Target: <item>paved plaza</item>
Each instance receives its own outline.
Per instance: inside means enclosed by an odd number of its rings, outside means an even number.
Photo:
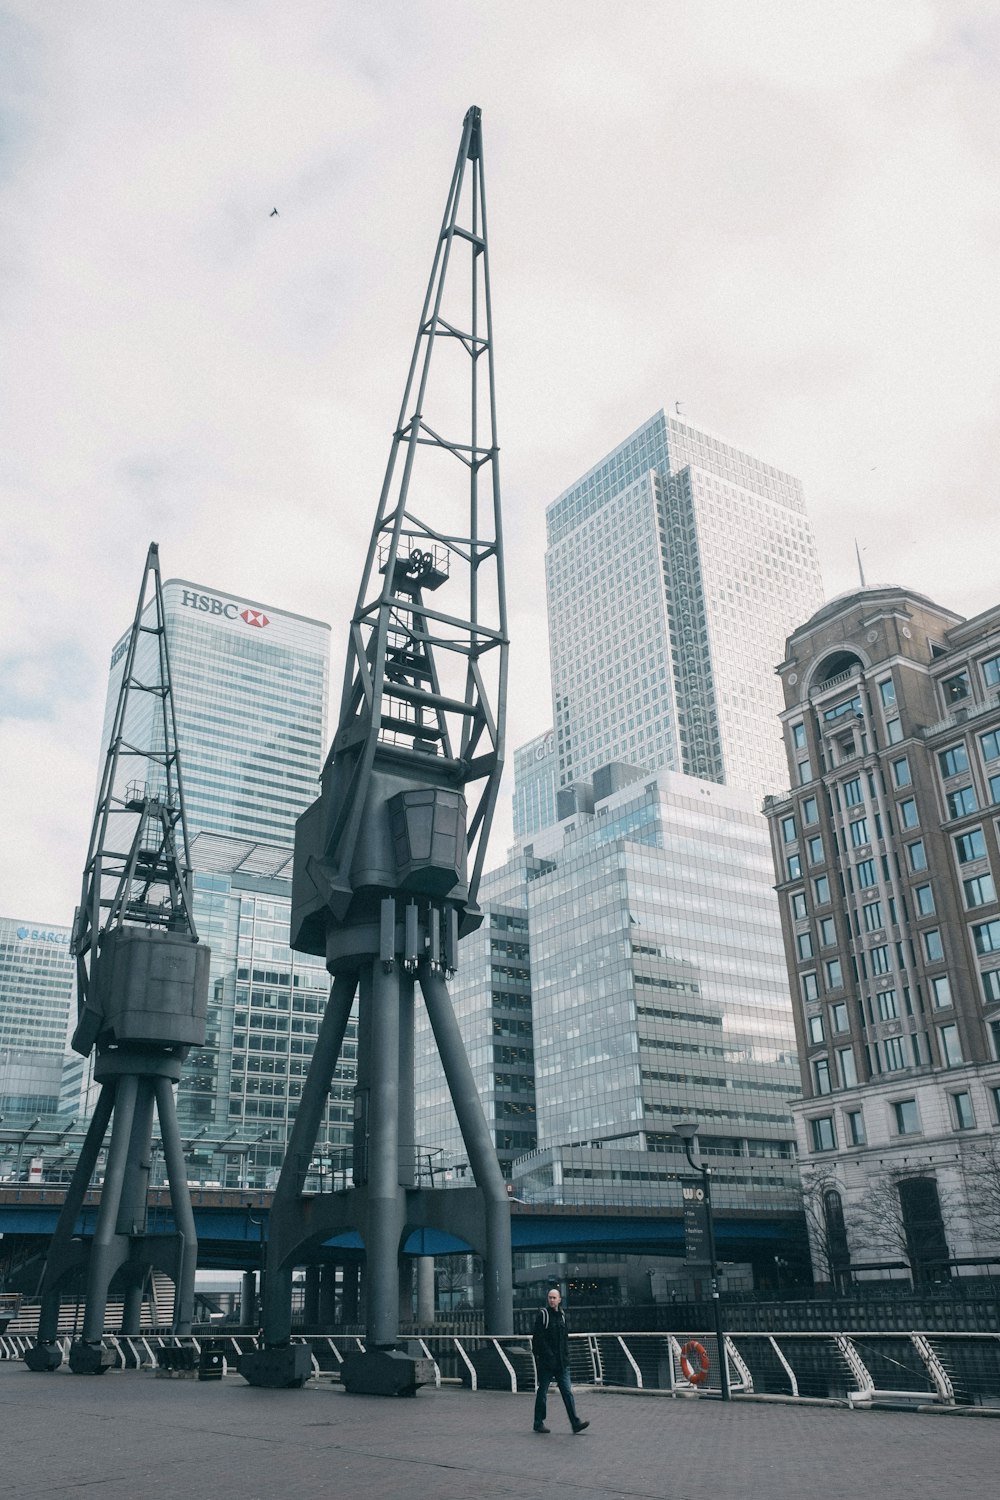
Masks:
[[[560,1408],[549,1399],[550,1436],[531,1433],[531,1396],[445,1389],[398,1400],[353,1396],[327,1384],[292,1392],[251,1389],[233,1376],[218,1382],[166,1380],[147,1373],[111,1373],[99,1378],[33,1375],[16,1363],[0,1363],[0,1495],[26,1500],[36,1496],[164,1500],[185,1496],[220,1500],[332,1500],[336,1497],[403,1497],[407,1500],[476,1500],[483,1496],[531,1500],[744,1500],[758,1494],[769,1500],[832,1500],[855,1494],[874,1494],[881,1500],[939,1500],[943,1493],[989,1494],[995,1484],[1000,1427],[996,1421],[964,1415],[852,1411],[815,1406],[661,1398],[581,1391],[578,1405],[592,1427],[572,1437]]]

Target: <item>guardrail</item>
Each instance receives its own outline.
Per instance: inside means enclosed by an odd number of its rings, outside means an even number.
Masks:
[[[922,1332],[857,1334],[828,1331],[799,1333],[738,1333],[723,1340],[733,1398],[828,1403],[851,1407],[898,1406],[960,1409],[974,1407],[1000,1414],[1000,1334]],[[570,1334],[571,1372],[575,1386],[594,1389],[631,1390],[676,1397],[720,1394],[719,1351],[714,1333],[628,1333]],[[528,1336],[498,1337],[425,1333],[406,1342],[432,1362],[436,1386],[463,1385],[473,1391],[485,1389],[534,1392],[534,1368]],[[240,1355],[258,1346],[256,1336],[235,1333],[204,1336],[105,1334],[105,1345],[115,1353],[117,1369],[149,1369],[178,1363],[160,1351],[192,1347],[197,1365],[204,1365],[203,1350],[222,1357],[223,1373],[236,1373]],[[346,1353],[366,1348],[363,1336],[309,1335],[314,1378],[336,1381]],[[33,1341],[25,1335],[0,1335],[0,1360],[21,1360]],[[58,1339],[64,1358],[68,1358],[70,1338]]]

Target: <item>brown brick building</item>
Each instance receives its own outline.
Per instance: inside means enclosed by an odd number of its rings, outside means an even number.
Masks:
[[[784,689],[783,729],[793,789],[767,801],[802,1071],[803,1098],[795,1112],[816,1276],[821,1280],[909,1271],[919,1280],[1000,1267],[1000,844],[1000,606],[968,621],[914,592],[895,587],[864,589],[829,602],[789,638],[779,673]]]

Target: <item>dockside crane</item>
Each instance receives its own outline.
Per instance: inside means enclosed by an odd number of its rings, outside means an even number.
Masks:
[[[459,962],[459,939],[482,923],[477,894],[502,769],[508,652],[481,111],[467,112],[350,631],[339,721],[316,800],[297,822],[293,872],[292,947],[324,958],[334,981],[271,1209],[261,1349],[241,1360],[240,1371],[252,1385],[298,1386],[311,1371],[308,1348],[291,1340],[292,1272],[331,1237],[353,1228],[365,1242],[367,1353],[348,1356],[341,1371],[347,1389],[392,1394],[413,1391],[423,1375],[398,1344],[401,1258],[407,1238],[417,1229],[446,1230],[484,1257],[486,1326],[493,1335],[513,1332],[509,1199],[446,984]],[[422,994],[477,1186],[427,1189],[416,1186],[414,1130],[414,988]],[[353,1188],[306,1196],[305,1179],[355,995],[359,1014],[358,1074],[354,1113]]]
[[[52,1371],[63,1362],[58,1333],[61,1287],[70,1276],[86,1275],[83,1333],[70,1347],[69,1366],[77,1374],[103,1374],[114,1358],[102,1343],[110,1284],[116,1275],[124,1290],[122,1333],[139,1333],[143,1288],[151,1269],[163,1270],[174,1282],[173,1332],[191,1332],[197,1240],[173,1092],[189,1050],[205,1042],[210,952],[198,938],[192,907],[190,862],[158,552],[155,543],[149,547],[132,628],[118,649],[123,666],[72,935],[76,963],[78,1019],[71,1045],[84,1057],[94,1053],[94,1078],[101,1090],[48,1252],[42,1282],[38,1337],[24,1357],[31,1370]],[[154,1112],[159,1122],[175,1228],[172,1234],[147,1234],[147,1205]],[[76,1238],[78,1219],[110,1125],[111,1134],[93,1238]]]

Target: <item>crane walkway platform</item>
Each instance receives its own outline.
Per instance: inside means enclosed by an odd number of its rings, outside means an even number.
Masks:
[[[583,1390],[577,1394],[580,1413],[592,1425],[578,1437],[571,1434],[554,1388],[549,1394],[549,1435],[533,1434],[531,1395],[424,1389],[411,1399],[355,1396],[329,1384],[297,1390],[252,1389],[233,1375],[217,1381],[164,1380],[148,1372],[112,1372],[100,1378],[33,1374],[14,1361],[0,1366],[0,1425],[10,1438],[2,1457],[3,1493],[24,1499],[99,1495],[105,1500],[211,1494],[214,1500],[307,1500],[342,1494],[355,1500],[400,1495],[417,1500],[743,1500],[750,1493],[776,1500],[839,1500],[852,1493],[877,1494],[881,1500],[940,1500],[941,1492],[991,1494],[996,1472],[997,1424],[971,1415],[857,1410],[741,1401],[732,1404]]]

